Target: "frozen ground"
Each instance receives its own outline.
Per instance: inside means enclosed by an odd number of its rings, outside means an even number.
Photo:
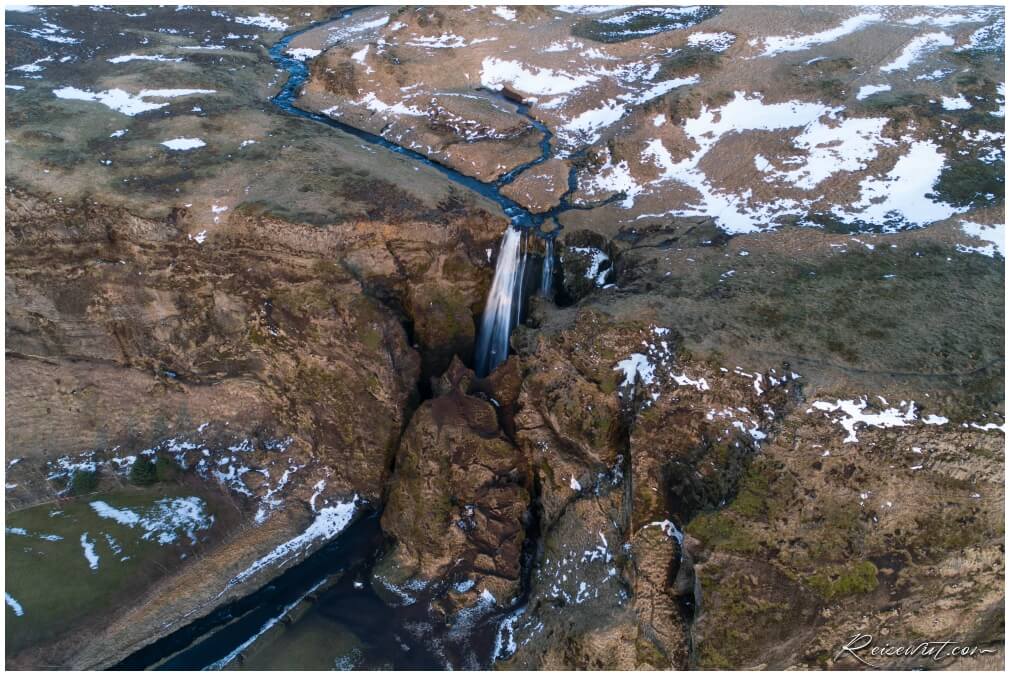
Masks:
[[[467,173],[485,176],[483,154],[505,144],[470,145],[466,136],[434,130],[435,110],[450,96],[487,90],[527,102],[530,114],[550,129],[553,157],[577,160],[575,203],[590,205],[618,196],[607,208],[565,214],[561,222],[602,227],[649,225],[673,217],[711,217],[728,233],[755,232],[790,224],[881,231],[921,227],[1001,204],[1001,187],[967,195],[955,187],[963,174],[995,177],[1003,167],[1002,73],[991,46],[1001,44],[1001,8],[822,8],[800,15],[785,9],[741,7],[658,12],[601,7],[576,12],[532,7],[497,13],[494,8],[410,9],[392,19],[379,10],[356,14],[316,35],[307,32],[299,44],[327,46],[302,104],[383,135]],[[456,109],[455,114],[484,129],[486,138],[508,139],[504,125],[518,125],[516,112],[493,119],[474,109]]]

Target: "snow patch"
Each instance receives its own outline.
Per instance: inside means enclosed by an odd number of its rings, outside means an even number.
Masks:
[[[318,56],[322,53],[322,50],[309,48],[289,48],[285,53],[289,56],[295,59],[303,62]],[[366,45],[365,51],[367,51],[367,47]]]
[[[820,103],[791,101],[766,105],[760,96],[749,97],[742,92],[736,92],[732,101],[717,109],[702,108],[698,117],[684,120],[683,131],[698,148],[691,155],[676,162],[659,139],[650,140],[643,152],[643,159],[654,163],[662,171],[656,182],[675,180],[698,192],[698,199],[681,208],[672,210],[667,214],[683,216],[715,216],[724,231],[736,234],[758,231],[766,227],[776,214],[800,212],[798,204],[785,200],[769,205],[749,206],[750,193],[738,194],[721,192],[713,187],[700,167],[701,161],[716,144],[726,135],[748,131],[771,131],[807,127],[823,116],[836,110]],[[644,213],[639,219],[654,215]]]
[[[893,88],[888,84],[883,84],[879,85],[865,85],[861,86],[856,95],[856,100],[863,100],[876,93],[889,91]]]
[[[831,125],[812,120],[794,140],[794,146],[807,152],[806,158],[795,158],[789,163],[800,166],[789,171],[774,171],[769,174],[785,184],[794,185],[804,190],[812,190],[829,177],[840,171],[853,172],[865,170],[868,163],[876,157],[878,148],[885,146],[893,146],[894,142],[883,137],[883,131],[889,120],[885,118],[849,118]]]
[[[140,55],[133,53],[127,55],[123,55],[107,59],[108,63],[119,64],[134,61],[152,61],[175,62],[181,62],[184,60],[180,57],[172,58],[160,54],[150,55]]]
[[[155,541],[162,546],[176,542],[180,534],[185,535],[194,546],[198,541],[197,531],[208,530],[214,524],[214,517],[206,512],[204,501],[197,496],[178,498],[165,498],[155,501],[151,507],[140,511],[114,507],[101,500],[88,503],[99,517],[112,520],[121,525],[144,530],[141,539]]]
[[[12,596],[8,593],[5,592],[5,601],[7,606],[11,608],[14,613],[16,617],[22,617],[24,614],[24,610],[20,603]]]
[[[261,12],[255,16],[237,16],[232,18],[233,22],[243,25],[250,25],[273,31],[282,31],[289,28],[289,24],[276,17]]]
[[[959,94],[955,97],[942,96],[941,102],[943,109],[948,111],[963,110],[967,110],[972,108],[972,104],[965,98],[963,94]]]
[[[484,38],[475,38],[469,41],[461,36],[449,33],[444,33],[438,36],[419,36],[411,40],[405,42],[406,45],[428,49],[456,49],[468,47],[473,45],[498,40],[494,37]]]
[[[593,281],[596,287],[602,287],[605,283],[609,268],[604,268],[602,265],[610,259],[603,251],[593,247],[571,247],[572,251],[589,257],[589,264],[585,272],[585,277]]]
[[[561,5],[551,8],[561,13],[583,15],[594,15],[623,9],[627,6],[621,5]]]
[[[856,426],[884,428],[905,427],[917,421],[914,401],[908,402],[903,401],[898,405],[904,409],[892,407],[883,408],[875,413],[865,412],[868,405],[867,398],[863,397],[858,400],[814,401],[808,413],[816,410],[828,413],[840,413],[840,417],[831,418],[833,422],[841,426],[848,433],[843,443],[857,443]],[[943,425],[950,421],[941,416],[929,415],[922,422],[929,425]]]
[[[399,100],[394,104],[388,104],[379,99],[374,92],[369,92],[364,98],[357,103],[376,113],[387,115],[401,115],[417,117],[420,116],[426,116],[424,112],[414,107],[408,106]],[[333,109],[330,109],[322,112],[329,114]]]
[[[584,191],[591,196],[603,193],[616,193],[623,194],[624,198],[621,203],[622,207],[629,208],[633,206],[636,196],[642,192],[643,188],[632,175],[627,160],[621,160],[618,164],[613,163],[609,150],[607,150],[607,161],[589,177],[588,181],[580,181],[580,189]]]
[[[202,140],[198,138],[189,138],[181,137],[161,142],[161,145],[165,146],[171,150],[182,151],[203,147],[207,144]]]
[[[371,46],[366,44],[365,46],[351,55],[352,60],[360,64],[364,65],[366,60],[367,54]]]
[[[954,39],[942,31],[918,36],[912,40],[894,60],[880,68],[881,72],[890,72],[906,70],[929,52],[943,47],[954,46]]]
[[[728,32],[720,32],[716,33],[708,32],[697,32],[691,34],[687,40],[688,45],[696,47],[704,47],[715,52],[724,52],[735,42],[735,35]]]
[[[80,541],[83,551],[84,556],[88,562],[89,566],[91,570],[98,570],[100,558],[95,551],[95,542],[89,539],[88,532],[84,532],[81,536]]]
[[[356,511],[358,498],[356,494],[350,501],[322,508],[308,528],[296,537],[277,546],[269,553],[258,559],[228,582],[226,588],[230,588],[247,580],[264,569],[283,564],[302,554],[319,541],[330,540],[342,531],[350,522]]]
[[[49,56],[38,59],[31,63],[11,68],[12,71],[31,73],[35,73],[43,71],[45,67],[38,64],[54,61],[52,57]]]
[[[679,546],[683,546],[684,538],[684,534],[678,526],[672,521],[668,519],[663,521],[650,522],[646,527],[657,527],[661,529],[664,534],[668,537],[676,540]]]
[[[514,10],[508,7],[502,6],[498,6],[493,9],[493,14],[499,17],[508,21],[512,21],[516,19],[517,14]]]
[[[636,382],[636,378],[640,378],[644,385],[649,385],[655,382],[655,366],[651,363],[646,355],[639,353],[633,353],[627,358],[618,362],[614,369],[624,373],[624,378],[621,384],[622,387],[632,385]]]
[[[845,36],[860,30],[883,19],[881,15],[876,13],[867,13],[851,17],[842,22],[839,26],[809,35],[789,36],[771,36],[763,39],[764,50],[761,56],[767,57],[782,53],[806,50],[812,47],[835,41]]]
[[[946,163],[946,157],[937,145],[930,141],[913,141],[906,154],[898,159],[894,166],[884,177],[868,176],[860,182],[860,199],[847,208],[837,204],[831,211],[843,223],[852,224],[860,221],[886,225],[892,231],[906,224],[920,226],[948,218],[967,209],[932,200],[929,196]]]
[[[216,90],[194,89],[175,89],[143,90],[137,94],[132,94],[120,89],[114,89],[96,92],[70,87],[65,87],[53,90],[53,94],[59,99],[97,102],[111,109],[129,116],[166,107],[169,103],[157,103],[145,100],[149,98],[170,98],[190,96],[198,94],[213,94]]]
[[[596,82],[599,78],[593,75],[574,76],[568,73],[547,68],[529,67],[517,61],[499,59],[495,57],[487,57],[482,61],[481,84],[491,89],[500,90],[507,85],[522,92],[535,95],[554,95],[570,93]]]
[[[958,246],[959,251],[977,253],[991,257],[1001,256],[1005,258],[1005,224],[981,224],[963,220],[959,223],[962,230],[966,235],[988,242],[986,246],[976,247]]]

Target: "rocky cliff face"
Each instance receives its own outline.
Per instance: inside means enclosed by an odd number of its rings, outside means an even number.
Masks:
[[[164,456],[217,484],[250,526],[214,536],[197,564],[170,563],[152,576],[165,580],[133,609],[130,602],[99,622],[65,627],[69,643],[34,645],[14,659],[32,665],[42,650],[50,660],[83,666],[108,663],[170,626],[227,598],[240,595],[279,572],[271,565],[231,586],[229,580],[306,529],[327,503],[351,499],[378,508],[401,433],[419,399],[418,382],[443,369],[452,355],[471,359],[474,321],[491,275],[486,250],[493,246],[504,224],[466,196],[449,196],[434,218],[417,205],[393,227],[388,220],[351,220],[328,230],[263,214],[256,206],[237,208],[215,219],[211,245],[196,213],[180,204],[161,218],[144,217],[93,198],[81,201],[9,188],[7,195],[7,385],[8,509],[23,509],[68,495],[76,472],[98,469],[98,491],[114,490],[128,480],[130,463],[142,453]]]
[[[127,478],[118,467],[144,449],[168,450],[182,466],[220,473],[237,445],[244,445],[241,463],[227,464],[225,485],[239,499],[239,509],[272,527],[234,534],[213,550],[220,572],[196,582],[184,569],[186,613],[213,599],[230,576],[304,528],[305,518],[332,497],[356,496],[360,502],[379,506],[400,437],[417,402],[422,361],[409,342],[408,328],[419,325],[418,341],[450,332],[449,354],[472,355],[472,314],[487,283],[488,267],[474,248],[493,243],[498,226],[484,216],[465,216],[450,225],[419,224],[391,246],[380,233],[384,225],[353,224],[326,232],[238,211],[226,226],[237,238],[220,233],[220,246],[206,247],[182,234],[186,215],[157,222],[94,203],[63,206],[19,192],[7,193],[8,446],[19,461],[8,473],[7,506],[27,507],[63,494],[65,484],[48,480],[57,466],[75,463],[82,449],[95,449],[87,459],[102,465],[101,486],[113,486]],[[453,319],[470,324],[470,338],[446,326],[410,291],[411,278],[448,290]],[[173,605],[144,618],[129,617],[133,636],[171,616]],[[108,659],[93,650],[74,659]],[[409,260],[427,258],[411,270]]]

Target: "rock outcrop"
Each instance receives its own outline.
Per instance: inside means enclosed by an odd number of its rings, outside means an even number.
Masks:
[[[692,664],[699,668],[754,667],[860,668],[860,661],[839,649],[852,635],[869,634],[879,642],[903,643],[925,634],[990,649],[1001,643],[1001,629],[990,620],[1003,602],[1002,526],[1002,442],[999,435],[971,428],[933,429],[922,424],[911,429],[860,429],[858,445],[846,444],[840,430],[819,415],[798,407],[783,421],[781,431],[748,468],[736,496],[722,510],[700,514],[685,527],[702,600],[694,632],[695,648]],[[874,665],[906,668],[928,664],[930,659],[875,658],[867,652],[858,654]],[[978,654],[959,666],[986,667],[997,654]]]
[[[695,601],[690,559],[683,546],[683,525],[697,510],[718,505],[735,492],[737,482],[781,410],[788,405],[789,377],[758,393],[753,376],[725,375],[706,365],[678,358],[682,339],[668,328],[634,322],[619,322],[602,313],[580,309],[567,329],[521,337],[525,378],[516,417],[517,434],[537,470],[543,543],[533,564],[531,592],[524,606],[503,624],[500,653],[513,668],[552,668],[571,663],[587,669],[682,668],[690,662],[689,626]]]
[[[402,437],[382,519],[383,530],[393,539],[392,551],[376,566],[372,584],[393,603],[414,602],[419,594],[429,599],[451,595],[442,602],[447,612],[473,604],[482,594],[490,594],[504,608],[520,593],[521,557],[528,519],[530,478],[524,455],[500,430],[496,408],[487,397],[474,390],[474,375],[456,359],[440,381],[436,396],[419,407]]]

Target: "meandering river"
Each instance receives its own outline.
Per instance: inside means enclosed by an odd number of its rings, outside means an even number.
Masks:
[[[439,669],[449,665],[477,668],[490,664],[498,612],[479,619],[457,643],[433,636],[426,625],[425,602],[395,609],[377,597],[369,582],[370,570],[384,546],[376,514],[361,518],[334,541],[249,596],[233,601],[126,658],[116,668],[213,669],[236,663],[248,668],[325,669],[337,666],[362,668]],[[355,10],[349,8],[333,19],[287,35],[268,50],[273,61],[288,73],[288,81],[271,101],[286,113],[326,125],[371,144],[436,169],[449,180],[498,203],[511,223],[503,234],[491,290],[482,316],[474,363],[479,374],[484,376],[507,358],[509,334],[521,319],[531,233],[550,239],[554,236],[539,231],[540,224],[569,207],[566,203],[545,214],[533,214],[502,194],[500,190],[526,169],[551,157],[550,132],[520,105],[515,108],[542,132],[541,155],[491,183],[481,182],[414,151],[321,114],[299,108],[296,103],[300,89],[310,75],[307,63],[285,54],[290,42],[300,34],[350,17]],[[550,271],[539,280],[542,293],[549,290]],[[540,268],[553,270],[552,262]]]

